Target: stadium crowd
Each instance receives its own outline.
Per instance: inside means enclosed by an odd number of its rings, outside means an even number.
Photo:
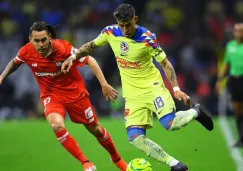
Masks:
[[[217,113],[217,95],[214,89],[217,76],[217,66],[223,58],[224,53],[225,43],[232,38],[233,23],[242,21],[243,17],[243,1],[231,0],[210,0],[206,1],[202,0],[131,0],[127,1],[123,0],[91,0],[87,1],[81,0],[64,1],[54,0],[50,1],[44,0],[2,0],[0,4],[0,56],[1,60],[0,65],[0,71],[2,72],[7,63],[16,56],[18,49],[23,45],[28,42],[29,28],[35,21],[44,21],[56,27],[60,38],[70,41],[74,46],[79,47],[84,43],[96,37],[105,26],[115,22],[112,13],[119,3],[128,2],[132,4],[135,8],[139,17],[139,25],[149,28],[152,32],[156,33],[158,41],[167,54],[169,59],[175,67],[181,89],[188,93],[193,101],[199,102],[209,110],[213,114]],[[0,89],[0,119],[43,117],[43,110],[39,101],[39,90],[35,81],[28,67],[21,67],[21,69],[6,79]],[[109,46],[107,46],[96,51],[93,55],[100,65],[109,83],[115,87],[120,92],[120,96],[115,103],[107,103],[102,95],[100,85],[90,70],[84,66],[80,71],[86,82],[87,89],[89,90],[92,102],[99,115],[104,116],[110,115],[115,116],[122,116],[124,104],[124,101],[121,95],[120,77],[113,54]],[[165,79],[165,83],[170,90],[169,84]],[[162,73],[162,68],[155,63],[161,71]]]

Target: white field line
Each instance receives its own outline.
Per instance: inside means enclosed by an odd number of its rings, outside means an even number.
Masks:
[[[227,143],[227,146],[236,165],[236,171],[243,171],[243,158],[241,154],[239,149],[237,148],[232,147],[232,146],[235,142],[236,141],[234,137],[233,136],[232,130],[230,128],[229,123],[228,123],[226,114],[227,110],[227,93],[228,92],[224,91],[219,95],[219,99],[218,97],[219,100],[220,98],[218,106],[219,118],[219,123],[224,136]]]

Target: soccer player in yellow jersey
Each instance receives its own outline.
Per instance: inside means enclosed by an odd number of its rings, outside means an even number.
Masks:
[[[129,4],[120,4],[114,12],[114,16],[117,21],[118,25],[112,25],[105,27],[99,36],[95,39],[83,45],[79,50],[77,54],[70,57],[62,64],[62,70],[64,73],[69,71],[74,61],[77,60],[83,56],[89,55],[94,49],[109,43],[114,53],[120,72],[122,82],[123,94],[126,101],[125,104],[125,123],[130,143],[145,153],[152,158],[171,167],[171,171],[187,171],[188,167],[177,160],[168,154],[157,144],[146,137],[146,129],[151,128],[153,124],[152,112],[156,113],[157,117],[164,128],[168,130],[177,130],[185,126],[191,121],[195,119],[201,123],[208,130],[213,130],[213,122],[210,116],[205,113],[199,104],[194,104],[190,110],[175,112],[175,104],[169,92],[164,84],[160,73],[153,63],[153,58],[160,63],[164,70],[169,81],[174,90],[174,95],[177,99],[182,100],[187,104],[189,101],[189,96],[182,92],[178,86],[177,81],[176,74],[173,67],[167,58],[165,53],[160,47],[156,39],[155,34],[144,28],[137,25],[138,18],[135,14],[134,8]]]

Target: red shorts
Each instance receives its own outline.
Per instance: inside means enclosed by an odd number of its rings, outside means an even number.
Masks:
[[[56,99],[52,99],[51,97],[44,98],[44,100],[42,100],[42,103],[45,109],[46,110],[44,110],[46,118],[50,113],[56,113],[60,114],[64,119],[67,111],[68,113],[70,118],[74,123],[89,124],[94,124],[98,123],[96,114],[91,104],[88,96],[86,96],[72,103],[63,103]]]

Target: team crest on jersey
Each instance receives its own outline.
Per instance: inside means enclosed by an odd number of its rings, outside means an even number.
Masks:
[[[125,42],[121,42],[120,44],[121,56],[125,56],[128,54],[125,54],[129,51],[129,47],[127,43]]]
[[[62,63],[61,61],[57,61],[56,64],[57,67],[59,67],[63,64]]]

